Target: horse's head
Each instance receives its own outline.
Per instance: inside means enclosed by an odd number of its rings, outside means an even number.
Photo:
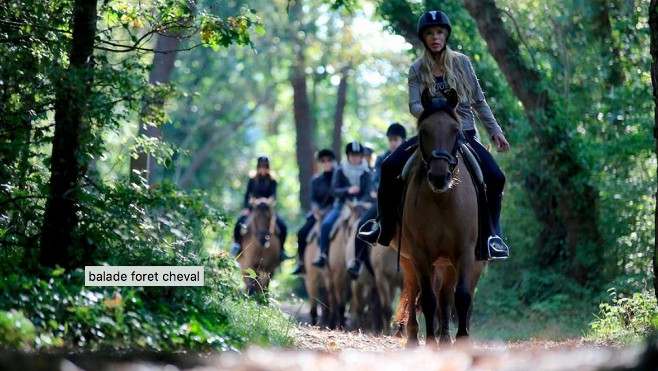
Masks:
[[[250,227],[257,241],[264,247],[269,247],[272,234],[274,233],[276,218],[274,210],[275,200],[271,198],[259,198],[251,201],[252,209]]]
[[[424,110],[418,121],[419,145],[423,165],[427,173],[427,180],[432,191],[436,193],[446,192],[453,185],[453,175],[458,165],[457,152],[460,143],[463,139],[461,124],[454,109],[458,103],[458,99],[456,91],[452,89],[447,99],[431,97],[428,89],[424,89],[421,100]]]

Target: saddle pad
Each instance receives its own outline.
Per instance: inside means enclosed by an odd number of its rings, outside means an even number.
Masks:
[[[319,237],[319,234],[320,226],[317,222],[308,234],[306,240],[307,244],[311,242],[314,238]]]
[[[350,210],[348,206],[347,205],[343,205],[340,215],[336,222],[332,227],[332,228],[329,235],[330,239],[330,240],[334,238],[337,232],[340,225],[350,217]]]

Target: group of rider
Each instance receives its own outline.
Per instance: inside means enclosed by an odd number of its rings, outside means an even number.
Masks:
[[[403,168],[418,145],[418,135],[408,138],[405,128],[398,123],[392,123],[386,133],[390,150],[376,158],[374,169],[364,158],[367,154],[372,154],[372,149],[364,146],[357,141],[350,142],[345,149],[346,158],[337,166],[335,153],[326,148],[317,153],[317,160],[322,171],[311,179],[311,209],[305,223],[298,231],[299,262],[293,273],[298,274],[304,273],[303,263],[307,237],[316,222],[315,215],[321,215],[322,221],[318,242],[319,252],[312,265],[322,268],[326,266],[331,230],[339,217],[342,206],[347,199],[362,201],[376,201],[377,206],[370,209],[361,219],[355,242],[355,258],[349,263],[348,272],[352,278],[358,277],[364,266],[369,267],[368,256],[368,246],[378,243],[386,246],[390,244],[396,229],[398,204],[402,197],[404,183],[400,177]],[[428,11],[419,18],[417,26],[418,36],[425,46],[422,56],[410,66],[408,78],[410,113],[417,118],[423,113],[420,94],[427,88],[433,98],[447,98],[449,94],[456,94],[459,101],[455,109],[460,119],[465,140],[475,153],[486,185],[486,205],[491,223],[488,253],[478,257],[484,260],[503,260],[509,256],[509,250],[501,238],[500,218],[505,177],[491,153],[480,143],[474,120],[475,112],[498,151],[508,151],[510,147],[485,98],[468,57],[449,48],[448,41],[452,31],[450,20],[445,13],[438,11]],[[269,161],[266,157],[258,157],[258,174],[249,181],[242,214],[236,225],[234,236],[236,243],[232,249],[234,253],[238,252],[242,225],[249,212],[248,200],[252,197],[273,197],[276,193],[276,181],[270,176]],[[281,235],[282,247],[286,234],[286,225],[277,215],[277,224]]]

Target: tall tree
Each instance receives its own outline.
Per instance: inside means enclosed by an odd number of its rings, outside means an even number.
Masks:
[[[175,33],[158,34],[155,48],[151,71],[149,77],[149,83],[153,86],[157,86],[168,83],[172,72],[174,68],[177,52],[180,46],[181,40],[180,36]],[[162,139],[162,130],[160,126],[148,125],[147,119],[154,111],[162,108],[164,104],[164,99],[156,94],[155,95],[145,96],[145,102],[139,120],[138,137],[142,137]],[[156,162],[154,156],[143,150],[138,152],[136,157],[131,157],[130,170],[131,176],[142,176],[151,186],[155,181]]]
[[[293,62],[290,79],[293,90],[293,101],[294,117],[296,132],[296,156],[299,169],[299,174],[300,192],[299,197],[302,210],[306,211],[310,210],[310,180],[313,174],[314,151],[313,134],[313,116],[308,94],[307,77],[305,70],[306,64],[304,41],[296,37],[295,42],[296,58]],[[300,2],[295,2],[290,9],[290,14],[291,20],[295,20],[302,26],[301,17],[302,8]]]
[[[187,28],[192,19],[196,4],[196,0],[185,0],[184,16],[169,26],[167,30],[157,35],[151,72],[149,78],[149,83],[153,86],[159,86],[168,83],[170,78],[181,42],[184,35],[180,28]],[[162,127],[148,124],[148,117],[158,110],[162,109],[164,102],[164,98],[157,94],[146,96],[142,112],[139,119],[138,137],[162,139]],[[149,185],[155,183],[156,163],[154,156],[143,150],[137,153],[137,157],[131,157],[130,170],[131,176],[142,176]]]
[[[347,98],[347,93],[348,85],[347,80],[349,75],[348,73],[351,67],[348,65],[341,71],[341,75],[337,90],[337,99],[334,117],[334,122],[332,140],[332,148],[338,159],[341,158],[342,131],[344,119],[344,115]]]
[[[525,185],[532,196],[531,201],[535,215],[542,224],[542,231],[537,242],[538,258],[548,265],[562,264],[570,277],[582,284],[595,281],[600,273],[598,267],[602,261],[604,246],[593,214],[597,211],[598,193],[588,182],[588,177],[571,146],[569,133],[560,114],[559,105],[550,94],[540,73],[522,58],[518,43],[504,26],[500,11],[493,0],[464,0],[464,5],[475,20],[480,33],[486,41],[489,51],[497,62],[510,86],[522,104],[531,126],[532,136],[529,140],[536,144],[537,157],[533,159],[537,166],[526,170]]]
[[[84,138],[88,133],[88,125],[85,121],[85,114],[89,107],[89,100],[93,79],[93,56],[97,19],[96,10],[97,0],[76,0],[73,5],[73,28],[69,58],[69,66],[67,72],[60,82],[56,92],[55,113],[55,131],[53,140],[50,170],[49,195],[46,205],[41,238],[40,255],[40,263],[47,266],[66,265],[70,264],[72,254],[71,247],[77,244],[74,235],[78,224],[79,194],[80,181],[86,170],[86,161],[81,152]]]
[[[650,51],[652,59],[651,68],[651,78],[653,90],[654,108],[654,123],[653,134],[655,145],[655,152],[658,157],[658,0],[651,0],[649,7],[649,18],[650,36],[651,40],[650,45]],[[658,238],[654,238],[654,247],[653,266],[654,276],[653,281],[655,294],[658,299]],[[655,231],[658,231],[658,206],[654,211],[654,225]],[[658,190],[654,195],[658,204]],[[658,176],[658,167],[655,174]]]

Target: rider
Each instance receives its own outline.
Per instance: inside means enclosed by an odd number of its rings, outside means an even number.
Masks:
[[[427,87],[433,96],[446,96],[451,88],[455,89],[460,100],[457,109],[467,141],[477,154],[487,188],[489,213],[497,236],[501,236],[500,215],[505,177],[493,157],[479,141],[474,121],[473,110],[486,129],[491,140],[495,143],[497,151],[508,151],[510,146],[486,101],[470,61],[467,56],[451,50],[447,44],[452,30],[449,18],[442,11],[430,11],[420,16],[417,26],[417,33],[425,47],[421,57],[410,66],[408,78],[410,112],[417,118],[422,114],[421,93]],[[396,202],[401,198],[402,188],[401,182],[396,180],[413,151],[407,149],[418,144],[418,137],[415,136],[404,143],[390,156],[383,163],[379,190],[379,214],[372,229],[359,234],[360,238],[370,243],[389,245],[395,231],[396,215]],[[510,252],[500,237],[490,238],[489,250],[492,259],[506,259]]]
[[[234,228],[234,241],[231,247],[231,252],[235,257],[241,252],[241,248],[240,244],[242,236],[241,231],[247,218],[251,211],[250,199],[255,198],[276,198],[276,193],[277,183],[270,173],[270,159],[266,156],[261,156],[257,158],[257,172],[255,176],[249,179],[248,185],[244,197],[243,208]],[[277,213],[276,218],[276,224],[279,230],[279,236],[281,243],[282,259],[285,258],[284,246],[287,234],[287,226]]]
[[[334,201],[334,198],[331,192],[331,185],[334,172],[336,158],[334,152],[329,149],[321,149],[316,156],[322,170],[322,172],[314,176],[311,182],[311,207],[314,211],[308,213],[306,222],[299,230],[297,234],[298,238],[298,253],[299,261],[292,274],[301,274],[305,273],[304,263],[304,255],[306,247],[308,235],[316,224],[315,212],[323,216],[330,210]]]
[[[320,267],[324,267],[327,262],[327,254],[330,242],[330,234],[333,226],[336,222],[340,215],[343,204],[348,198],[352,199],[361,200],[369,197],[370,191],[372,185],[371,176],[368,166],[363,158],[364,150],[363,146],[357,141],[352,141],[346,147],[346,151],[347,159],[343,160],[340,166],[336,171],[332,180],[332,193],[335,199],[332,209],[326,214],[322,222],[319,241],[319,256],[313,261],[313,265]]]
[[[396,122],[391,124],[388,128],[386,134],[388,140],[389,148],[386,152],[376,157],[375,170],[373,179],[374,183],[374,187],[378,187],[380,180],[381,167],[385,159],[401,145],[407,137],[406,129],[400,124]],[[352,279],[357,279],[361,272],[363,263],[369,264],[368,244],[359,238],[355,238],[355,258],[350,263],[348,267],[348,272]],[[370,220],[375,219],[377,212],[377,207],[372,207],[362,217],[358,225],[358,231]]]

